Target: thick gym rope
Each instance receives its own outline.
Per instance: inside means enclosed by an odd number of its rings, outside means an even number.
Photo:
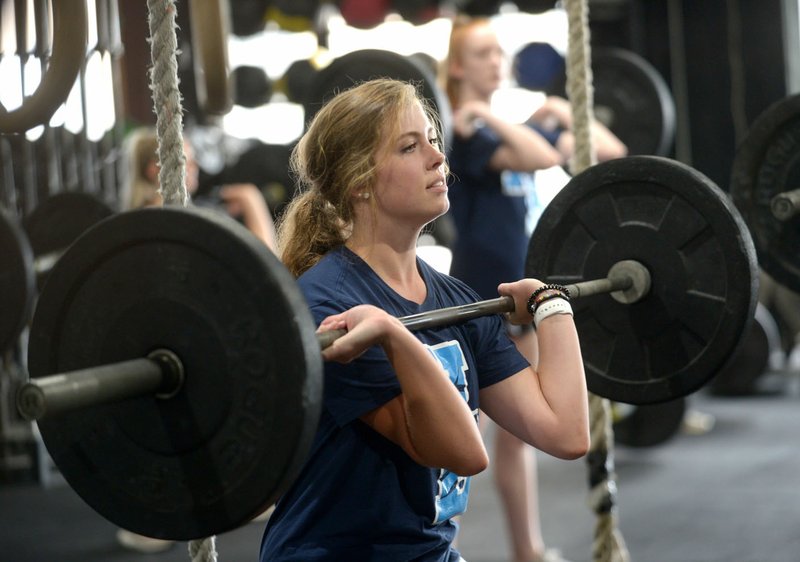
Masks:
[[[150,86],[157,118],[156,129],[158,139],[159,175],[159,190],[166,205],[178,204],[184,207],[189,203],[185,183],[185,161],[182,130],[183,129],[181,95],[179,89],[177,57],[176,12],[174,0],[148,0],[149,24],[152,67],[150,71]]]
[[[591,443],[587,456],[590,489],[589,502],[597,517],[592,552],[594,560],[598,562],[627,562],[630,558],[622,536],[617,527],[616,489],[613,455],[614,440],[609,401],[590,392],[589,399]],[[573,132],[575,139],[575,152],[571,165],[571,173],[575,175],[596,163],[596,157],[591,137],[590,126],[593,121],[593,95],[587,0],[567,0],[565,4],[568,20],[569,33],[566,71],[567,79],[566,86],[567,94],[572,106]]]
[[[178,85],[176,10],[174,0],[148,0],[148,19],[150,35],[151,57],[150,86],[157,118],[158,156],[160,164],[159,177],[160,190],[165,205],[189,205],[185,182],[185,160],[182,130],[183,126],[181,97]],[[214,536],[203,539],[190,541],[188,547],[192,562],[218,562]]]

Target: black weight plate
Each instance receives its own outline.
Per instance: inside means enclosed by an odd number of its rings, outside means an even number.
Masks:
[[[335,59],[326,67],[317,73],[312,82],[311,90],[304,104],[306,122],[308,123],[325,102],[329,101],[334,95],[364,81],[382,77],[412,82],[419,85],[422,96],[428,100],[436,110],[441,121],[445,146],[449,146],[452,135],[452,112],[447,96],[437,85],[435,76],[420,62],[412,57],[408,57],[389,51],[377,49],[365,49],[351,52]]]
[[[723,367],[735,351],[752,320],[755,311],[758,274],[755,250],[746,226],[725,193],[701,173],[679,162],[656,156],[634,156],[600,163],[573,177],[545,209],[530,240],[526,265],[527,275],[551,282],[568,283],[605,278],[612,265],[622,260],[637,260],[651,272],[651,292],[634,304],[622,304],[605,294],[584,297],[573,301],[589,390],[599,396],[631,404],[651,404],[679,398],[697,390]]]
[[[322,361],[313,319],[291,275],[276,258],[243,227],[214,211],[170,207],[138,210],[115,215],[87,231],[57,263],[40,296],[30,332],[29,371],[35,377],[143,357],[156,348],[169,348],[182,359],[187,381],[175,398],[141,397],[113,404],[87,408],[38,422],[45,444],[65,479],[92,508],[117,525],[148,536],[178,540],[203,538],[236,528],[264,511],[285,490],[302,466],[314,435],[321,403]]]
[[[615,442],[626,446],[639,448],[660,445],[676,435],[681,426],[686,410],[686,402],[684,397],[657,404],[634,406],[618,420],[613,423]],[[624,412],[625,407],[618,407],[619,411]]]
[[[768,371],[771,355],[780,351],[781,347],[779,329],[773,316],[766,307],[758,303],[756,309],[754,319],[732,361],[716,375],[709,385],[709,389],[713,394],[723,396],[737,396],[757,394],[759,390],[758,385],[759,379]]]
[[[462,13],[471,16],[491,16],[495,15],[499,12],[502,2],[501,0],[454,0],[453,3],[457,13]]]
[[[392,0],[392,10],[398,13],[403,20],[409,22],[414,25],[424,25],[438,18],[443,16],[442,0]]]
[[[280,80],[279,90],[281,87],[288,99],[296,103],[304,103],[309,91],[314,77],[318,70],[314,62],[310,59],[299,59],[291,63]]]
[[[629,155],[648,155],[667,156],[671,151],[675,134],[675,105],[670,89],[656,69],[645,59],[633,52],[616,48],[599,48],[592,52],[592,64],[595,118],[606,126],[627,145]],[[549,89],[547,93],[566,96],[566,77],[564,76]]]
[[[780,283],[796,291],[800,291],[800,218],[796,216],[787,221],[779,221],[772,213],[770,206],[772,198],[777,194],[796,189],[800,186],[800,94],[788,97],[773,104],[756,119],[743,142],[738,146],[732,169],[730,192],[734,202],[751,231],[761,267]]]
[[[248,108],[255,108],[263,106],[269,102],[273,91],[273,86],[272,82],[263,68],[249,65],[236,66],[231,72],[234,86],[234,104]]]
[[[272,0],[235,0],[230,3],[231,30],[237,37],[245,37],[254,35],[263,31],[265,27],[265,13]]]
[[[555,9],[558,0],[515,0],[514,2],[518,9],[522,12],[533,14],[540,14]]]
[[[36,259],[54,253],[59,254],[64,252],[74,240],[89,228],[103,219],[112,215],[114,210],[94,195],[80,192],[62,192],[51,196],[41,202],[22,222],[31,244]],[[40,285],[47,278],[47,272],[39,272],[37,277]]]
[[[16,217],[0,206],[0,265],[0,324],[0,352],[5,351],[13,345],[28,322],[32,311],[35,291],[35,282],[33,260],[33,254],[28,240]]]

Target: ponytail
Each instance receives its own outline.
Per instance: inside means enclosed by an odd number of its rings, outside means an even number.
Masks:
[[[311,189],[295,197],[287,206],[277,228],[277,242],[281,259],[292,274],[297,277],[317,263],[326,252],[346,242],[347,227],[337,213],[333,205],[324,199],[318,190]]]

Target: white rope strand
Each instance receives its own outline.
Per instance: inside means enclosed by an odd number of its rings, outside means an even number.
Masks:
[[[590,468],[590,504],[597,516],[593,546],[593,560],[597,562],[628,562],[629,555],[622,536],[617,527],[616,486],[614,467],[613,446],[614,439],[610,413],[610,402],[591,393],[589,399],[591,444],[587,458]],[[573,119],[572,131],[575,138],[575,152],[571,165],[572,174],[578,174],[596,163],[596,155],[592,141],[591,126],[594,120],[593,107],[593,93],[588,18],[588,5],[586,0],[567,0],[565,4],[567,13],[569,34],[566,71],[567,77],[566,91],[571,104]]]
[[[190,541],[188,547],[192,562],[217,562],[217,554],[215,546],[215,538],[214,536],[204,539]]]
[[[156,128],[158,138],[159,174],[159,189],[165,204],[187,206],[188,198],[185,183],[185,161],[182,131],[183,127],[181,98],[179,87],[177,58],[176,11],[174,0],[148,0],[150,38],[152,66],[150,72],[150,87],[157,119]]]
[[[156,129],[158,140],[158,153],[160,166],[159,177],[160,192],[166,205],[189,205],[185,182],[185,160],[182,131],[183,127],[181,97],[179,89],[177,58],[176,10],[174,0],[148,0],[148,21],[149,25],[152,67],[150,71],[150,84],[157,120]],[[214,536],[208,538],[189,541],[189,551],[193,562],[218,562]]]

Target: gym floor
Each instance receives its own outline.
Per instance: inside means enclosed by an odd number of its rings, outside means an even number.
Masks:
[[[697,435],[681,431],[660,446],[638,449],[617,445],[615,451],[618,492],[617,500],[619,528],[634,562],[800,562],[800,380],[797,372],[783,377],[787,383],[782,392],[740,397],[719,397],[702,390],[689,398],[690,408],[713,415],[716,423],[708,433]],[[147,555],[123,550],[114,539],[116,527],[96,514],[56,476],[48,487],[31,483],[0,486],[0,560],[12,562],[185,562],[191,559],[183,542],[164,553]],[[577,562],[590,561],[595,519],[588,506],[587,469],[583,460],[567,462],[539,454],[540,490],[545,538],[550,546],[559,548],[567,559]],[[469,562],[499,562],[509,560],[505,529],[489,470],[473,480],[469,509],[463,518],[459,542],[463,554]],[[216,538],[220,562],[256,561],[264,522],[252,523]]]

